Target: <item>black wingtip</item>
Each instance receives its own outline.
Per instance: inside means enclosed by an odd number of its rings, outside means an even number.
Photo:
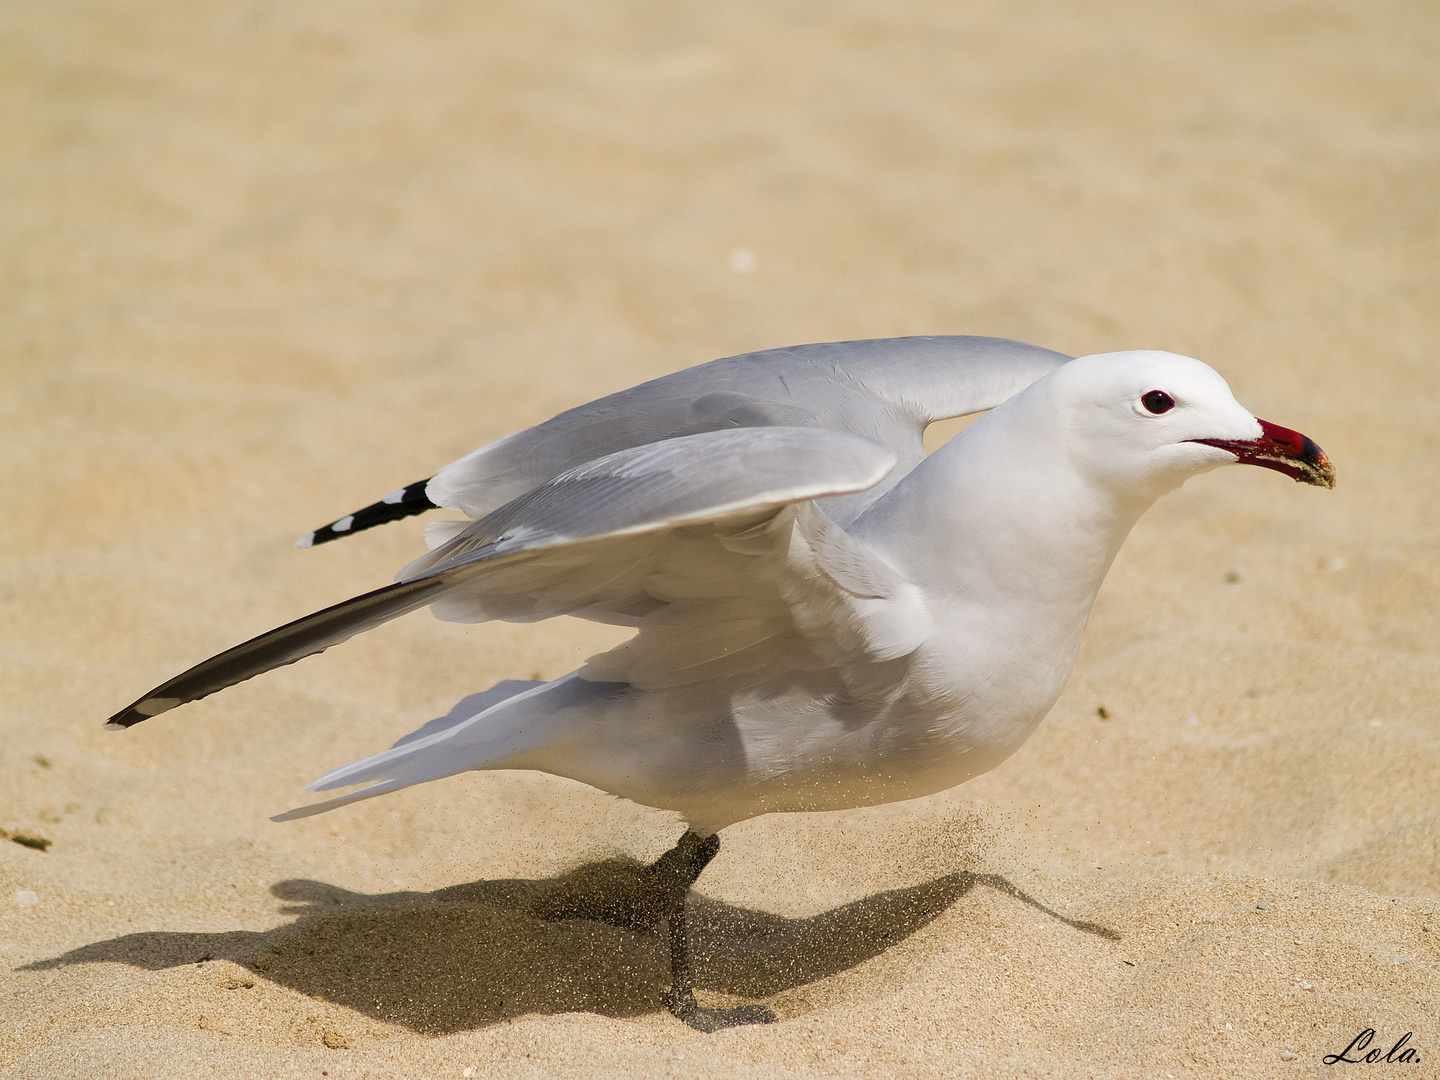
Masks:
[[[315,530],[298,539],[295,546],[303,548],[325,543],[383,524],[419,514],[437,507],[425,492],[431,477],[411,484],[388,495],[382,500]]]
[[[105,726],[110,729],[124,729],[278,667],[287,665],[336,645],[362,631],[429,604],[451,584],[444,574],[388,585],[292,621],[205,660],[149,691],[146,695],[111,717]]]

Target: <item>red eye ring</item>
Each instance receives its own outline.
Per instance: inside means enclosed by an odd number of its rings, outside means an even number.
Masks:
[[[1167,412],[1173,408],[1175,404],[1174,400],[1165,391],[1153,390],[1143,394],[1141,401],[1145,408],[1152,414],[1161,414]]]

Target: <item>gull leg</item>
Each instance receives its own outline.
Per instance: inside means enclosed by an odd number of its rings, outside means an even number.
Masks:
[[[692,962],[686,924],[686,893],[717,852],[720,844],[718,834],[706,837],[687,831],[674,848],[661,857],[651,868],[667,900],[671,975],[672,983],[664,998],[668,1010],[691,1027],[706,1032],[744,1024],[774,1022],[775,1016],[768,1008],[754,1004],[727,1009],[711,1009],[699,1005],[694,995]]]

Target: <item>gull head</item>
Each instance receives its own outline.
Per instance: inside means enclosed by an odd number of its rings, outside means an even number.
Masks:
[[[1090,355],[1064,365],[1047,378],[1050,401],[1057,408],[1071,462],[1094,481],[1114,490],[1154,495],[1177,486],[1189,477],[1225,464],[1244,463],[1275,470],[1304,483],[1330,488],[1335,484],[1334,468],[1315,442],[1302,434],[1258,418],[1237,402],[1224,378],[1203,362],[1169,352],[1147,350]]]

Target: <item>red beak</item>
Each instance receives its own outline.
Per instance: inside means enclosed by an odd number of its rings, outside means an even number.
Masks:
[[[1251,440],[1197,439],[1191,441],[1220,448],[1234,454],[1240,462],[1272,469],[1292,477],[1295,481],[1333,489],[1336,477],[1334,467],[1321,449],[1314,441],[1300,433],[1260,419],[1262,437]]]

